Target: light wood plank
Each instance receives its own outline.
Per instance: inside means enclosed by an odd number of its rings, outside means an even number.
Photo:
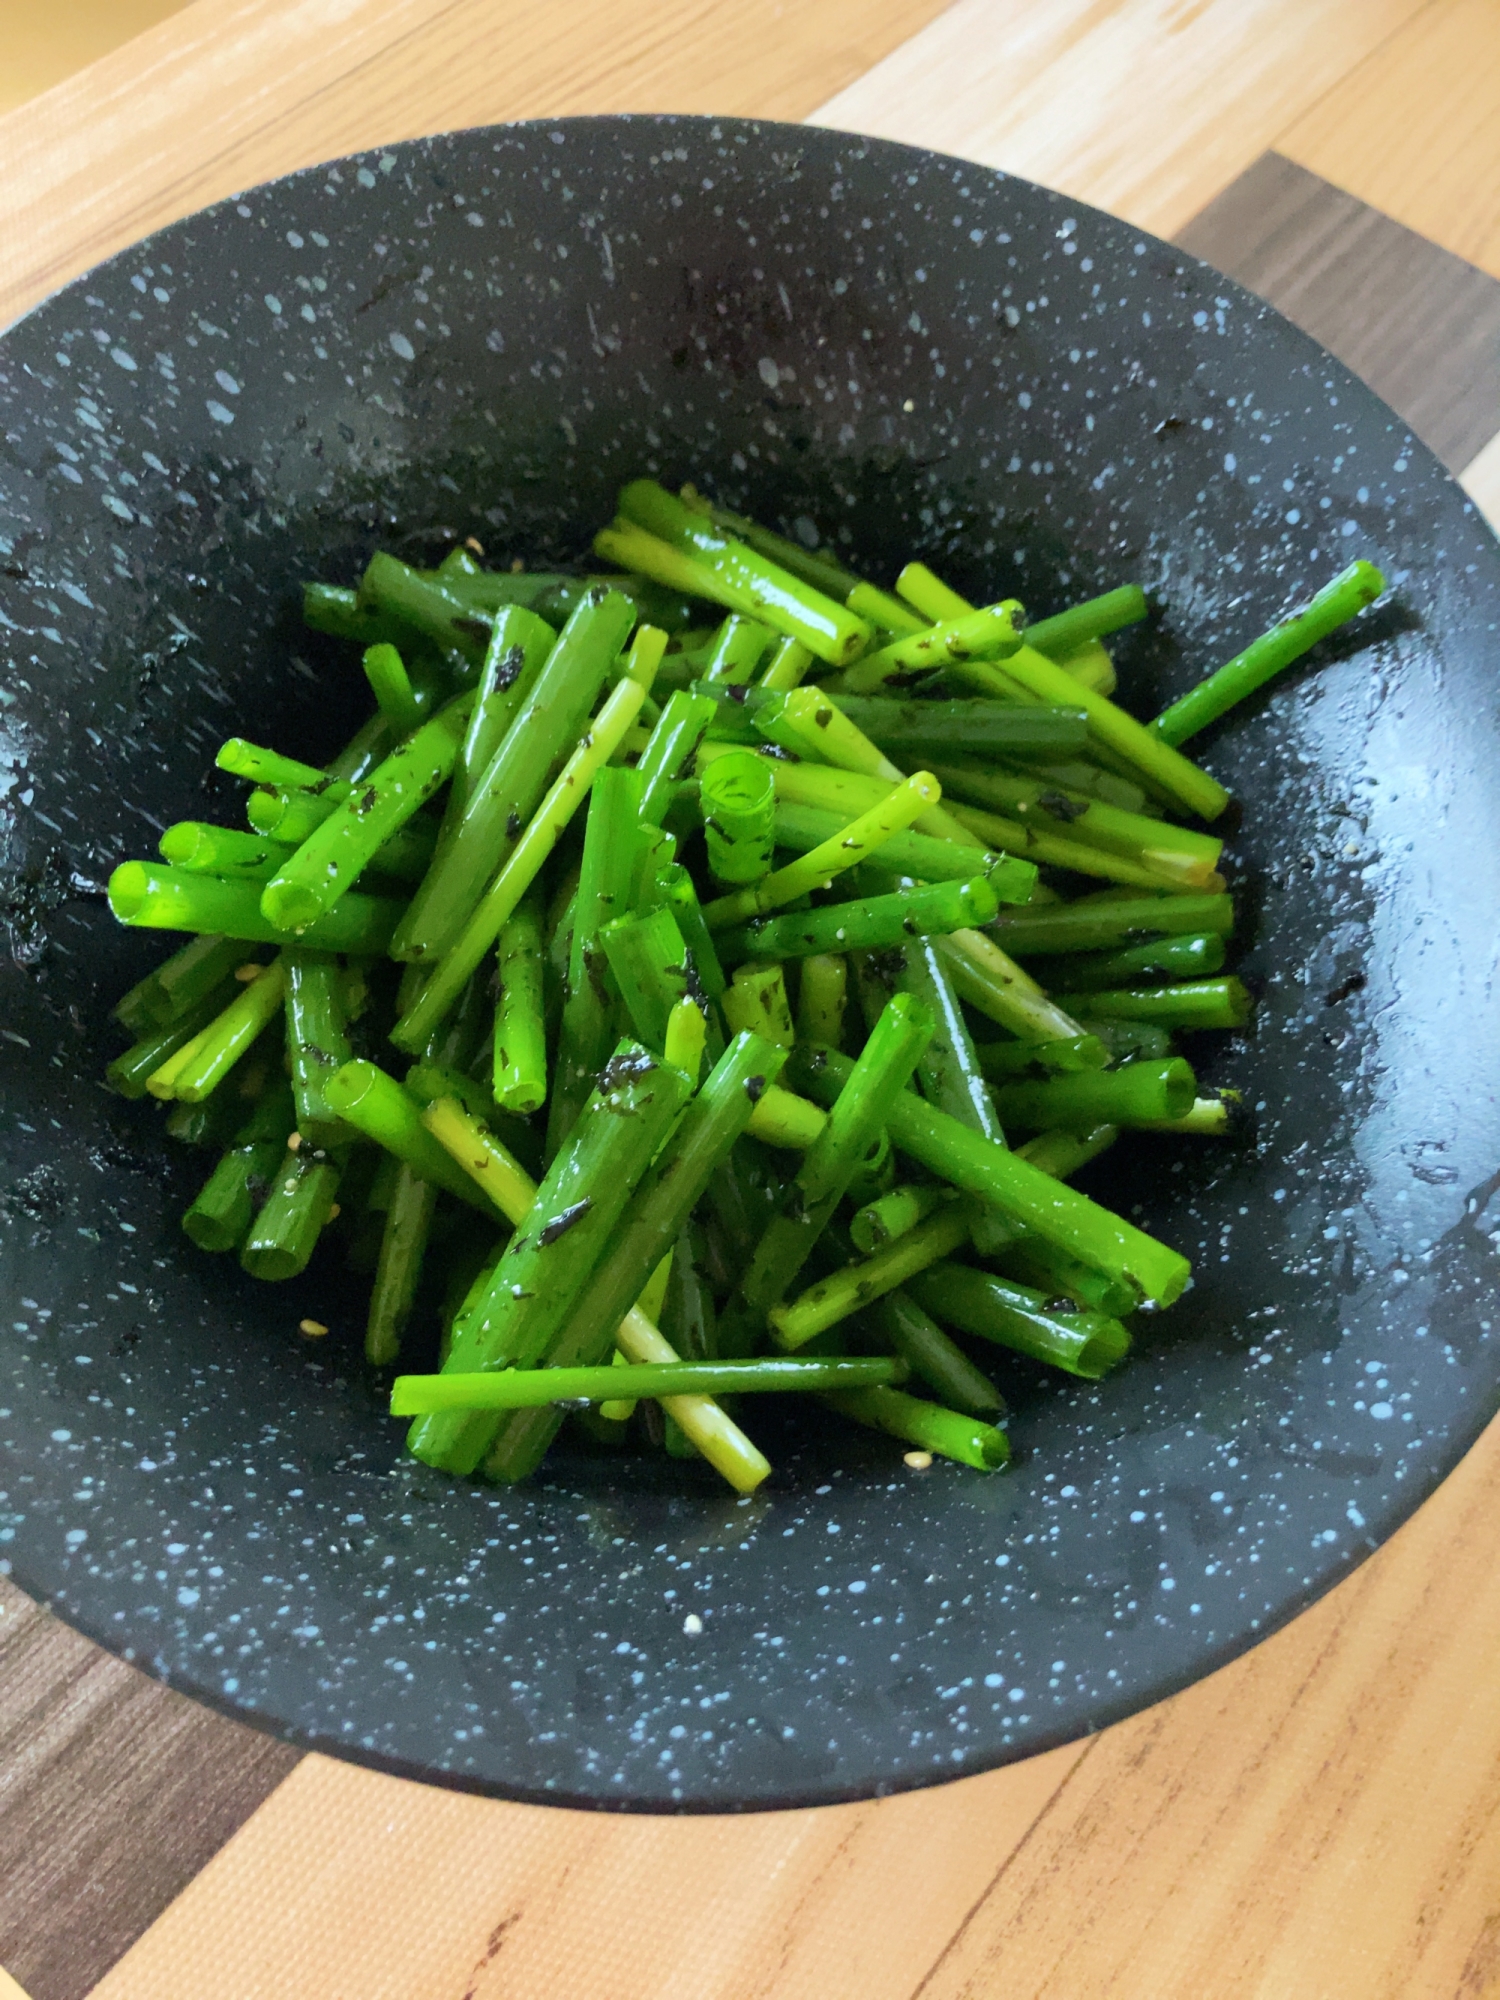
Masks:
[[[1055,187],[1169,237],[1262,153],[1300,108],[1312,105],[1359,60],[1418,12],[1418,0],[1098,0],[959,0],[944,16],[813,113],[815,122],[942,149]]]
[[[1177,2000],[1434,2000],[1485,1994],[1500,1982],[1500,1703],[1490,1666],[1500,1645],[1500,1585],[1490,1531],[1500,1497],[1500,1423],[1435,1498],[1371,1563],[1286,1631],[1208,1681],[1079,1748],[933,1792],[866,1806],[745,1819],[628,1821],[475,1802],[309,1758],[97,1988],[95,2000],[196,2000],[208,1964],[236,1964],[236,1999],[519,2000],[542,1991],[589,1992],[607,2000],[821,2000],[850,1991],[875,2000]]]
[[[1500,535],[1500,432],[1470,463],[1461,474],[1461,483],[1495,530]]]
[[[1500,8],[1491,0],[1434,0],[1278,135],[1275,146],[1287,156],[1500,279]]]
[[[1294,1625],[1209,1680],[1104,1736],[920,1990],[923,2000],[1058,2000],[1450,2000],[1500,1989],[1500,1690],[1492,1667],[1500,1647],[1500,1570],[1494,1560],[1493,1522],[1500,1499],[1500,1422],[1496,1423],[1436,1497],[1374,1559]]]
[[[343,153],[433,131],[518,118],[626,111],[710,112],[798,120],[933,18],[943,0],[740,0],[730,9],[709,0],[647,0],[603,14],[596,0],[508,0],[504,8],[449,0],[198,0],[194,5],[0,122],[0,326],[94,263],[166,223],[255,182]]]
[[[179,9],[183,0],[71,0],[67,6],[48,5],[48,0],[8,0],[2,15],[5,33],[5,61],[0,67],[0,113],[36,96]]]
[[[535,2000],[542,1995],[630,2000],[903,2000],[1084,1753],[1075,1747],[951,1786],[865,1805],[735,1818],[635,1819],[499,1804],[456,1795],[309,1757],[95,1990],[94,2000],[203,2000],[208,1967],[234,1965],[233,2000]]]

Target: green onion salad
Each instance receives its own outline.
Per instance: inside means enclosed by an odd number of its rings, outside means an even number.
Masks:
[[[510,551],[491,569],[471,542],[426,571],[381,551],[355,586],[309,582],[303,610],[374,706],[343,751],[227,739],[216,762],[245,786],[242,828],[186,821],[111,876],[109,902],[122,923],[186,936],[113,1010],[129,1044],[107,1069],[110,1088],[161,1103],[171,1135],[212,1150],[182,1226],[192,1245],[273,1283],[344,1264],[369,1282],[363,1345],[418,1460],[458,1477],[514,1482],[536,1470],[560,1429],[591,1449],[697,1457],[742,1494],[769,1476],[756,1397],[798,1397],[834,1451],[851,1424],[883,1434],[916,1470],[942,1458],[985,1475],[1007,1463],[1006,1377],[1044,1384],[1050,1369],[1092,1382],[1129,1363],[1136,1311],[1169,1307],[1191,1280],[1187,1257],[1071,1184],[1102,1151],[1234,1134],[1234,1093],[1203,1088],[1193,1066],[1252,1021],[1252,995],[1233,969],[1236,911],[1219,832],[1230,795],[1182,746],[1382,593],[1380,572],[1360,560],[1150,720],[1117,701],[1109,640],[1150,609],[1130,580],[1034,622],[1012,597],[975,602],[918,560],[878,579],[718,506],[643,478],[624,487],[588,574],[536,574]],[[331,1280],[327,1313],[300,1319],[303,1338],[354,1337]]]

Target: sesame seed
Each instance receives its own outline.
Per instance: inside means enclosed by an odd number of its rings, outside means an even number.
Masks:
[[[325,1336],[329,1331],[328,1326],[310,1318],[303,1318],[299,1323],[299,1331],[305,1336],[312,1338]]]
[[[914,1450],[903,1454],[904,1463],[909,1467],[915,1470],[925,1470],[931,1467],[933,1460],[932,1453],[920,1450]]]

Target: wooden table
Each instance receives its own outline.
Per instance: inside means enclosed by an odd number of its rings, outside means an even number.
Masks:
[[[635,1820],[508,1806],[444,1793],[287,1750],[146,1683],[0,1583],[0,1959],[36,2000],[468,2000],[586,1995],[592,2000],[947,2000],[1002,1993],[1010,2000],[1378,2000],[1500,1992],[1500,1570],[1490,1556],[1500,1492],[1500,1426],[1390,1545],[1293,1626],[1188,1692],[1098,1737],[1014,1768],[878,1804],[743,1819]],[[345,150],[453,126],[542,113],[680,109],[805,118],[933,145],[1047,181],[1185,243],[1256,285],[1362,370],[1500,516],[1500,10],[1492,0],[1074,0],[737,0],[640,0],[628,10],[597,0],[202,0],[0,123],[0,323],[135,237],[239,187]]]

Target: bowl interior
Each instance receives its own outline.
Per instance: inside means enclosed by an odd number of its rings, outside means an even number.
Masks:
[[[1134,1710],[1230,1657],[1341,1577],[1430,1491],[1493,1411],[1497,1134],[1492,912],[1500,906],[1496,543],[1433,459],[1337,363],[1214,271],[1060,196],[940,157],[824,132],[722,121],[608,119],[455,134],[297,175],[174,227],[62,292],[0,341],[0,626],[12,664],[0,694],[0,886],[11,937],[0,1017],[0,1558],[22,1584],[150,1671],[296,1738],[458,1785],[607,1806],[725,1809],[826,1801],[922,1783],[1030,1753]],[[1195,1258],[1196,1287],[1098,1388],[1003,1362],[1018,1460],[1005,1477],[904,1469],[897,1448],[858,1432],[767,1431],[778,1472],[763,1498],[736,1504],[702,1468],[561,1451],[526,1490],[459,1487],[408,1462],[359,1364],[360,1298],[331,1260],[276,1288],[188,1248],[177,1219],[205,1167],[99,1081],[116,1041],[103,1013],[165,944],[113,926],[98,895],[110,867],[178,818],[236,816],[211,753],[234,730],[304,755],[332,750],[361,711],[357,659],[300,627],[301,580],[352,581],[376,545],[426,558],[464,535],[535,565],[580,558],[623,478],[695,479],[791,533],[818,534],[883,583],[915,555],[982,600],[1016,593],[1036,616],[1130,578],[1160,607],[1117,651],[1128,700],[1146,714],[1360,553],[1388,569],[1394,602],[1197,746],[1238,798],[1239,968],[1263,994],[1254,1032],[1193,1050],[1204,1078],[1244,1092],[1253,1136],[1231,1149],[1147,1139],[1084,1181]],[[315,1349],[296,1336],[304,1314],[334,1326]]]

